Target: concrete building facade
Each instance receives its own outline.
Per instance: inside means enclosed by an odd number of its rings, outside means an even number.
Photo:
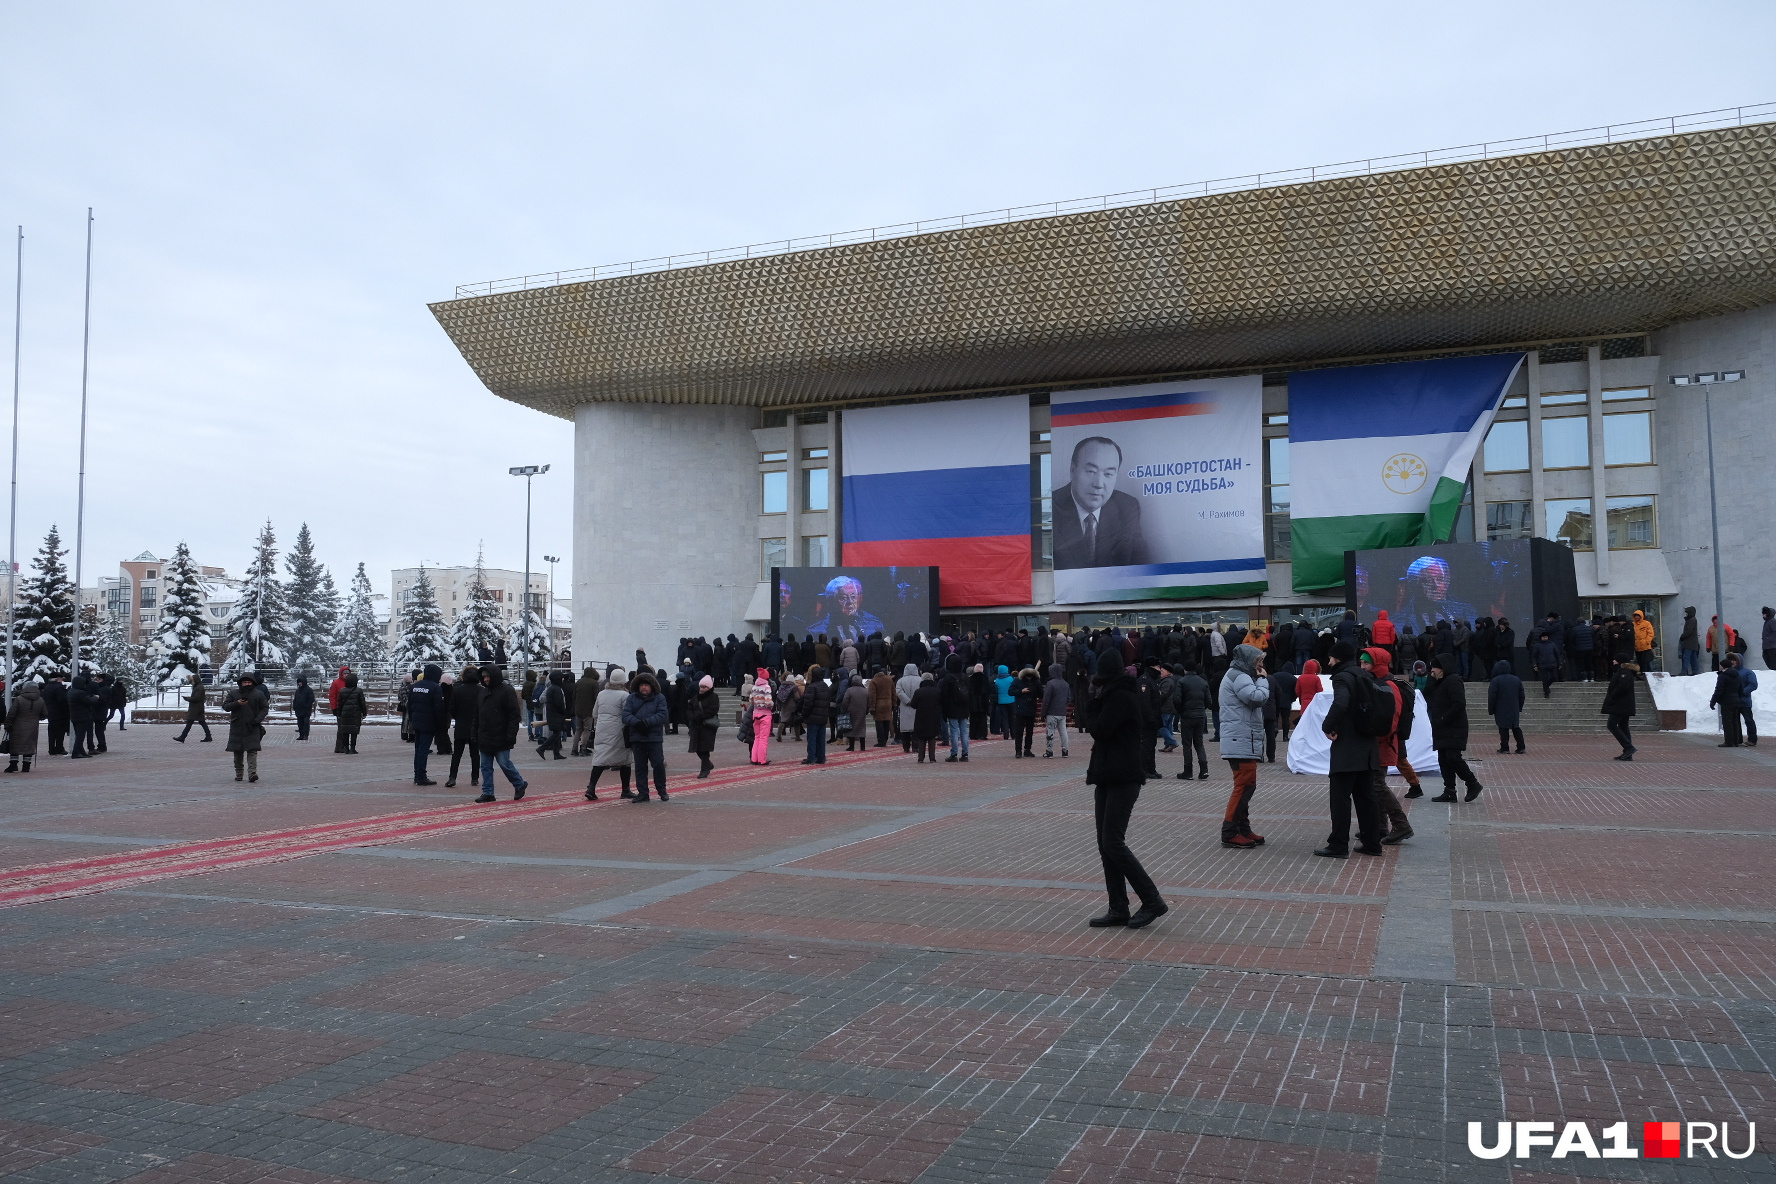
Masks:
[[[1030,403],[1032,598],[955,613],[956,626],[1240,619],[1335,611],[1340,598],[1291,593],[1288,490],[1288,375],[1308,368],[1513,350],[1528,356],[1475,466],[1458,538],[1551,537],[1574,546],[1581,598],[1600,610],[1650,609],[1671,664],[1682,605],[1709,617],[1715,593],[1704,399],[1711,399],[1726,619],[1755,636],[1759,606],[1776,598],[1758,566],[1759,526],[1776,512],[1762,420],[1776,394],[1776,122],[1727,126],[1366,175],[1199,196],[635,275],[461,296],[432,309],[492,392],[576,423],[575,652],[587,659],[672,644],[682,634],[756,630],[768,613],[765,571],[840,554],[839,427],[849,408],[1022,392]],[[1049,394],[1052,390],[1248,373],[1264,376],[1268,593],[1234,600],[1055,605],[1047,531]],[[1673,386],[1701,375],[1736,380]]]

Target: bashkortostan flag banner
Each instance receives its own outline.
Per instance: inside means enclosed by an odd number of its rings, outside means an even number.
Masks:
[[[1525,355],[1513,353],[1297,372],[1289,377],[1289,406],[1293,591],[1311,592],[1343,585],[1345,550],[1418,545],[1447,540],[1458,515],[1470,466]]]

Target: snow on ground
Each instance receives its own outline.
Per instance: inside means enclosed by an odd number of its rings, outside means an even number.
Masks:
[[[1708,707],[1716,682],[1715,674],[1707,672],[1692,676],[1673,675],[1667,672],[1649,672],[1647,679],[1657,708],[1661,710],[1685,710],[1688,714],[1686,731],[1691,733],[1721,735],[1722,731],[1718,710]],[[1776,672],[1758,671],[1760,685],[1754,693],[1754,718],[1760,732],[1776,732]]]

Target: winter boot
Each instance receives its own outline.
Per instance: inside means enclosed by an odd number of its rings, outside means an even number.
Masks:
[[[28,774],[31,770],[32,760],[26,757],[23,762],[22,771]]]
[[[3,772],[14,773],[19,771],[19,762],[16,755],[7,766]]]

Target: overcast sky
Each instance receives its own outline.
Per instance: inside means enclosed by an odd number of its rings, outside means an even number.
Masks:
[[[0,3],[0,188],[6,341],[11,341],[12,225],[27,233],[18,555],[26,563],[51,521],[74,533],[84,210],[96,207],[86,562],[87,583],[146,548],[164,556],[183,538],[201,560],[240,573],[258,524],[270,517],[286,546],[305,519],[342,584],[360,559],[384,592],[393,566],[472,562],[480,539],[492,566],[522,565],[523,483],[505,474],[511,464],[554,464],[537,485],[534,555],[571,556],[571,426],[496,398],[481,387],[426,309],[458,283],[1035,202],[1775,100],[1769,65],[1776,6],[1768,3],[1218,4],[1162,3],[638,4]],[[662,529],[671,529],[673,497],[695,498],[695,474],[659,474]]]

